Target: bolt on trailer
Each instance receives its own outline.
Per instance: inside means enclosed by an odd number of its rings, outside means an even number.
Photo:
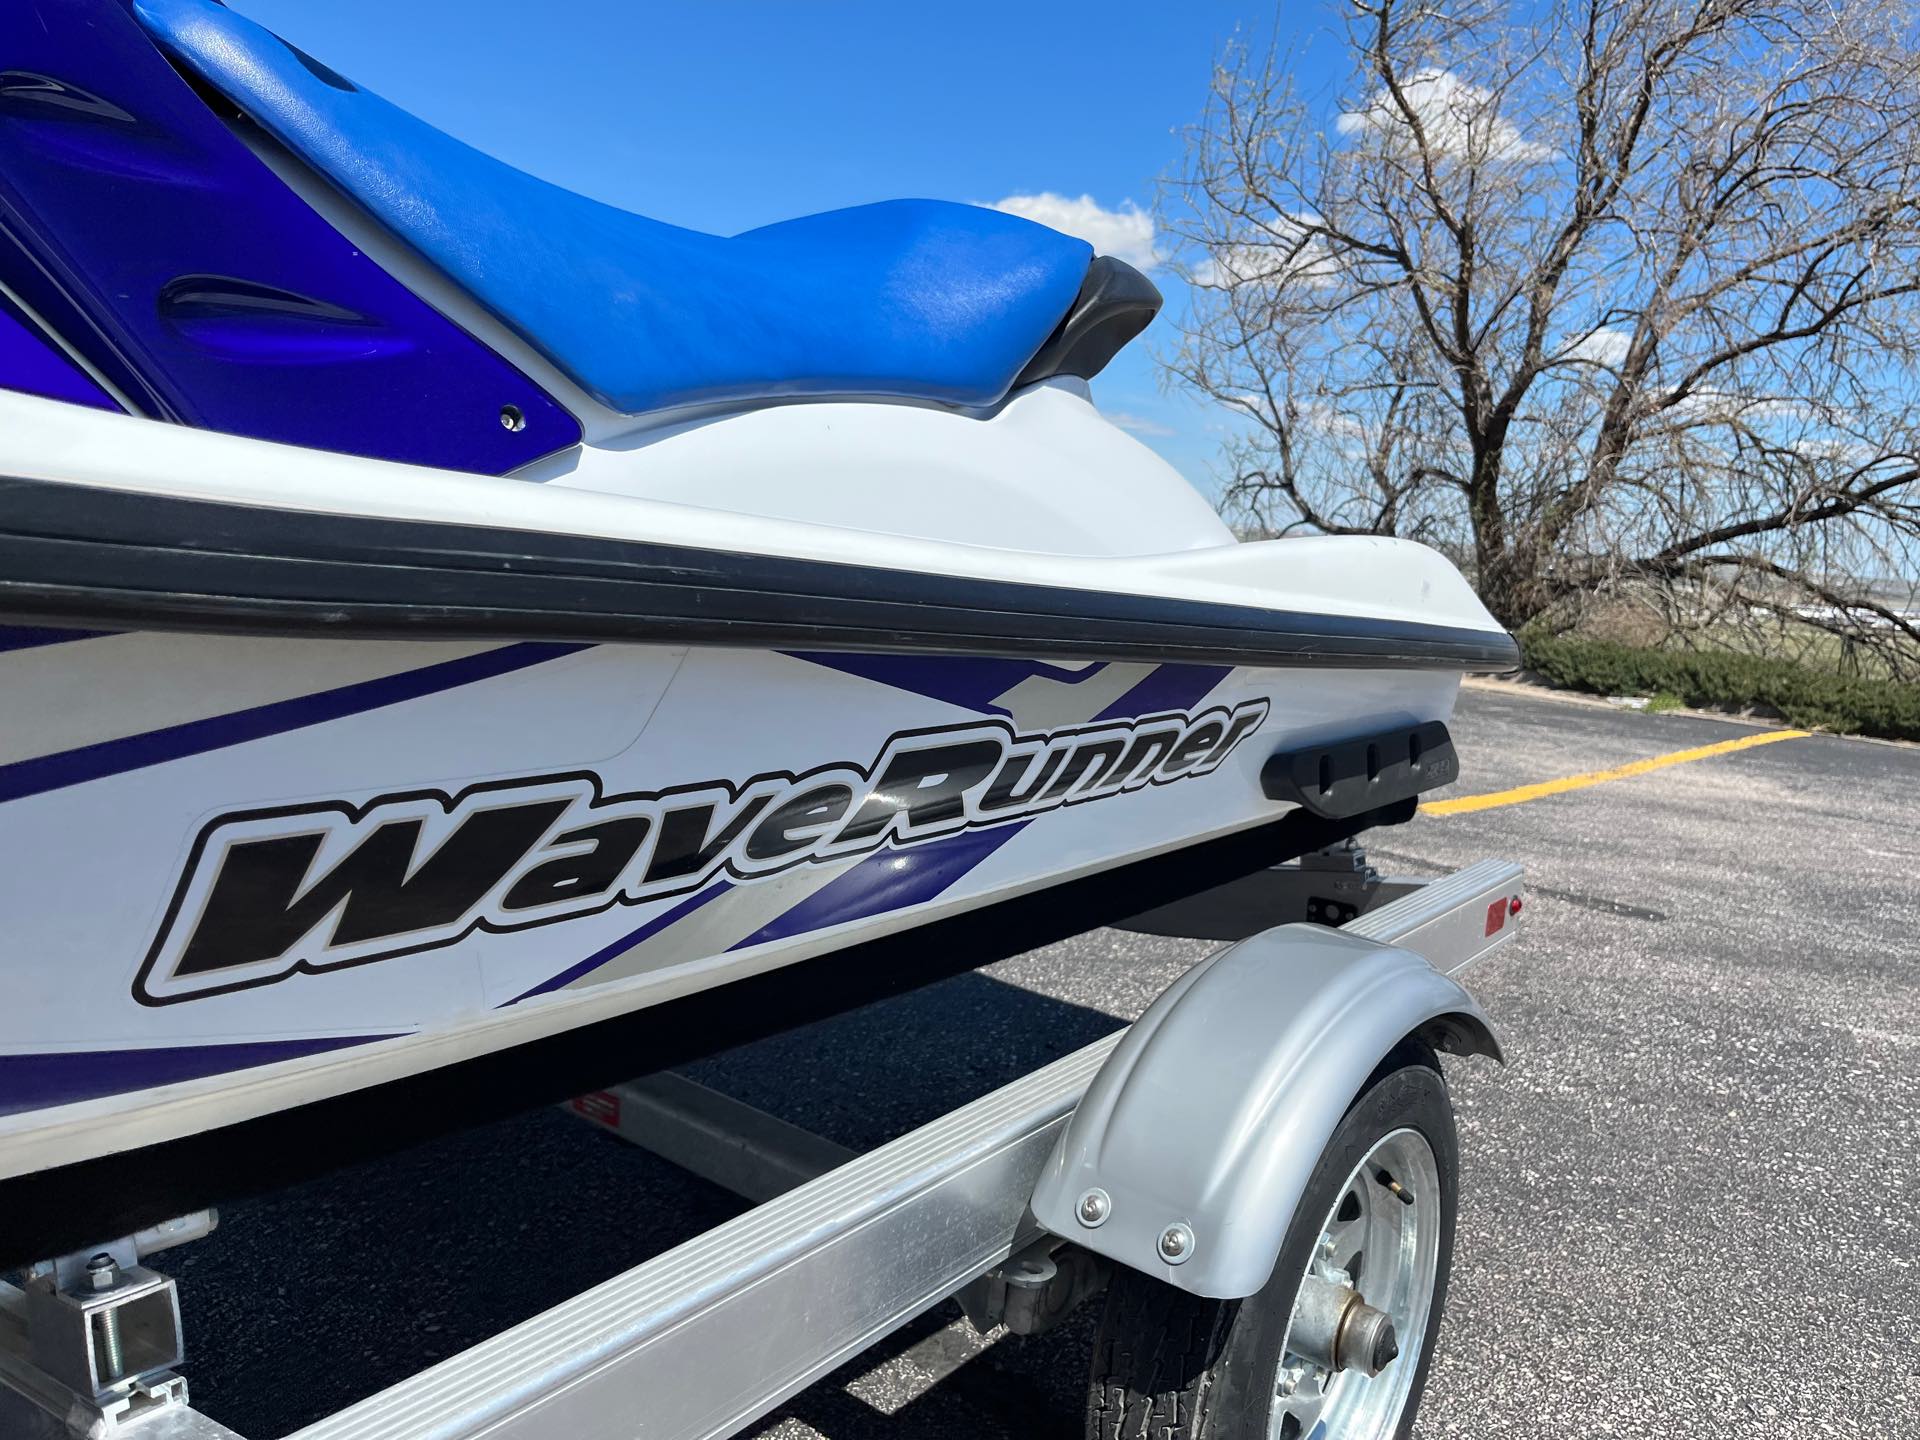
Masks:
[[[980,1331],[1042,1332],[1088,1301],[1103,1305],[1088,1384],[1089,1433],[1378,1440],[1405,1434],[1423,1390],[1445,1297],[1458,1199],[1458,1142],[1438,1054],[1501,1056],[1491,1022],[1456,977],[1515,936],[1522,906],[1519,867],[1487,860],[1432,882],[1381,878],[1351,841],[1136,917],[1130,929],[1231,941],[1178,978],[1134,1024],[862,1155],[668,1071],[575,1099],[575,1114],[759,1203],[734,1219],[299,1432],[296,1440],[701,1440],[735,1434],[849,1357],[949,1298]],[[203,1212],[32,1266],[20,1287],[0,1286],[0,1434],[11,1440],[244,1440],[189,1402],[179,1286],[146,1260],[209,1233],[216,1217]]]

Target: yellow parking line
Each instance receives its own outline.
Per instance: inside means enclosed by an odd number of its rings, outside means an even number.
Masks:
[[[1762,732],[1722,742],[1652,757],[1609,769],[1568,776],[1493,793],[1461,797],[1421,805],[1421,813],[1433,815],[1453,815],[1512,805],[1645,773],[1671,766],[1795,738],[1805,738],[1810,732],[1796,730]]]

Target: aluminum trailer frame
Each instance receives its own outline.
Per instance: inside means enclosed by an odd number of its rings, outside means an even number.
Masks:
[[[584,1114],[745,1193],[773,1196],[742,1215],[300,1431],[292,1440],[701,1440],[735,1434],[842,1362],[947,1298],[959,1297],[977,1323],[1034,1315],[1006,1298],[1057,1282],[1047,1251],[1071,1258],[1105,1247],[1108,1259],[1180,1283],[1186,1271],[1059,1218],[1050,1232],[1035,1215],[1048,1176],[1086,1157],[1072,1137],[1076,1111],[1132,1031],[1124,1028],[893,1141],[804,1179],[842,1153],[799,1130],[673,1080],[642,1082],[575,1103]],[[100,1382],[99,1322],[79,1328],[78,1352],[50,1332],[47,1315],[101,1302],[74,1279],[84,1255],[41,1267],[26,1291],[0,1285],[0,1435],[19,1440],[125,1435],[143,1440],[242,1440],[190,1406],[186,1385],[171,1368],[181,1352],[177,1334],[153,1342],[165,1366]],[[1513,939],[1520,907],[1520,867],[1488,860],[1432,882],[1379,882],[1354,846],[1341,893],[1364,909],[1337,933],[1342,939],[1451,988],[1465,1003],[1431,1017],[1442,1029],[1485,1023],[1449,978]],[[1142,1020],[1151,1020],[1176,992],[1202,991],[1210,967],[1229,1011],[1253,969],[1220,964],[1238,945],[1200,962]],[[1271,906],[1241,903],[1242,927],[1285,916],[1304,894],[1298,868],[1278,867]],[[153,1282],[174,1283],[140,1265],[146,1252],[129,1236],[115,1253],[139,1275],[148,1314],[159,1314]],[[1209,915],[1206,896],[1155,913],[1149,927],[1168,934]],[[1278,963],[1317,938],[1267,929],[1255,937]],[[1085,1264],[1059,1266],[1068,1304],[1091,1288]],[[1413,1027],[1382,1043],[1371,1035],[1343,1048],[1376,1061]],[[1455,1047],[1498,1054],[1489,1034]],[[1218,917],[1192,931],[1218,936]]]

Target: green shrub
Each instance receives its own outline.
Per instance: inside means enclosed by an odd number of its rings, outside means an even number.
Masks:
[[[1526,666],[1557,685],[1605,695],[1672,695],[1689,706],[1768,707],[1795,726],[1920,741],[1920,686],[1831,674],[1793,662],[1728,652],[1680,652],[1635,648],[1609,642],[1542,634],[1521,637]]]

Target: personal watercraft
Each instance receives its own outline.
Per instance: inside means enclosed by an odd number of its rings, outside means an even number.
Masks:
[[[1144,276],[1064,235],[1000,212],[928,200],[869,205],[719,238],[671,227],[563,191],[466,148],[212,0],[11,0],[0,93],[0,1166],[14,1260],[204,1202],[257,1164],[295,1107],[303,1154],[501,1078],[599,1053],[600,1079],[636,1072],[1038,942],[1066,915],[1087,923],[1410,813],[1414,795],[1455,775],[1445,727],[1462,673],[1511,667],[1516,649],[1449,562],[1419,545],[1363,536],[1240,543],[1176,472],[1097,413],[1087,383],[1160,305]]]

